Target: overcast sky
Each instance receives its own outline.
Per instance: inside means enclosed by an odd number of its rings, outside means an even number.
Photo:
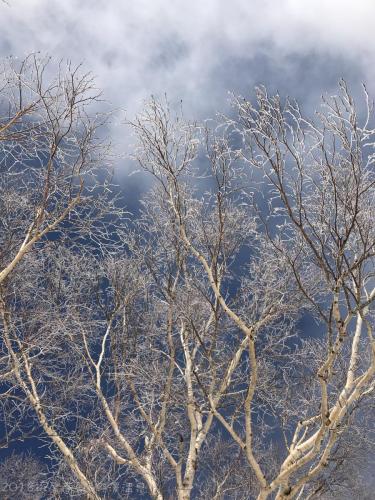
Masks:
[[[321,92],[334,92],[339,77],[344,77],[358,93],[361,82],[366,82],[370,91],[375,91],[375,38],[373,34],[375,15],[375,0],[367,0],[207,0],[8,0],[9,6],[0,3],[1,28],[0,37],[0,52],[3,57],[10,55],[22,57],[33,51],[82,62],[96,75],[98,86],[104,90],[104,95],[116,107],[126,108],[129,117],[140,108],[142,101],[152,94],[160,95],[166,92],[172,103],[183,100],[185,114],[198,119],[212,117],[216,111],[224,111],[228,103],[228,90],[249,96],[255,84],[264,83],[272,89],[298,98],[307,108],[316,107]]]

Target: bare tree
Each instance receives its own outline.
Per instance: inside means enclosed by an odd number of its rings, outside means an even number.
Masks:
[[[97,129],[104,120],[103,114],[92,118],[87,113],[88,105],[98,100],[99,95],[89,74],[82,75],[79,67],[74,69],[70,64],[60,64],[56,78],[51,81],[48,74],[50,61],[31,56],[20,63],[11,59],[3,64],[1,88],[0,152],[0,214],[0,306],[2,321],[2,340],[1,379],[4,383],[2,398],[19,401],[21,391],[37,415],[39,424],[65,457],[74,472],[90,494],[95,495],[92,486],[80,469],[67,443],[57,434],[42,405],[36,381],[33,377],[33,357],[43,354],[43,347],[32,341],[21,324],[22,310],[21,304],[16,304],[17,294],[12,292],[14,281],[21,280],[27,258],[35,258],[47,248],[52,240],[64,242],[71,246],[85,238],[96,236],[95,244],[99,246],[106,237],[105,225],[99,227],[101,218],[112,211],[111,202],[105,200],[106,184],[98,180],[99,173],[102,177],[106,166],[103,162],[106,149],[96,134]],[[22,283],[37,297],[39,282],[49,270],[40,270],[41,274],[30,274],[28,283]],[[16,381],[14,385],[8,383],[9,378]],[[16,408],[12,414],[20,413]],[[91,230],[94,222],[96,230]]]
[[[360,123],[351,95],[342,81],[339,96],[323,101],[324,106],[316,124],[303,116],[296,102],[287,101],[283,105],[279,96],[269,97],[264,89],[258,90],[256,106],[237,98],[238,120],[227,122],[225,138],[205,138],[210,174],[217,181],[213,191],[197,200],[188,187],[194,174],[194,153],[191,126],[171,124],[169,113],[154,102],[135,125],[140,138],[139,161],[157,179],[176,237],[182,243],[194,266],[198,265],[208,281],[208,293],[239,335],[233,356],[226,360],[220,352],[226,370],[221,374],[222,388],[206,383],[194,366],[195,384],[203,391],[210,406],[210,411],[243,450],[259,484],[259,498],[266,498],[275,491],[276,499],[304,495],[309,483],[329,467],[330,459],[346,432],[350,432],[350,417],[353,407],[373,394],[375,365],[371,305],[375,297],[374,279],[374,192],[372,108],[365,91],[367,117]],[[266,182],[258,181],[258,189],[268,200],[268,214],[256,208],[253,217],[244,209],[251,193],[234,196],[244,170],[242,163],[249,166],[253,176],[259,169]],[[272,477],[257,445],[264,449],[275,430],[284,436],[286,450],[276,473]],[[251,246],[251,254],[236,295],[241,298],[235,301],[227,280],[235,276],[228,256],[240,250],[241,244]],[[290,339],[297,331],[290,322],[296,314],[307,311],[316,323],[308,340],[297,340],[294,348]],[[237,385],[247,388],[223,409],[218,408],[229,391],[234,391]],[[244,147],[237,151],[230,146],[230,136],[234,141],[238,133]],[[293,377],[307,378],[308,383],[293,387]],[[227,329],[226,348],[234,337]]]
[[[174,116],[167,104],[152,100],[131,125],[138,142],[133,155],[143,170],[154,178],[154,186],[144,198],[139,216],[121,226],[114,220],[118,214],[95,173],[97,155],[86,112],[74,111],[86,106],[87,87],[79,95],[74,72],[71,80],[58,79],[57,85],[27,101],[17,93],[17,108],[4,122],[4,192],[2,256],[2,395],[9,429],[23,429],[26,417],[33,433],[49,443],[55,471],[50,483],[56,497],[122,498],[137,488],[159,500],[169,498],[310,498],[344,493],[354,486],[340,478],[348,466],[362,467],[358,449],[370,449],[372,437],[368,419],[373,403],[374,373],[373,311],[374,289],[374,194],[372,109],[366,93],[368,117],[362,124],[344,83],[339,96],[328,101],[315,122],[304,117],[297,104],[258,90],[256,104],[235,98],[236,118],[225,119],[214,129],[187,122],[181,114]],[[43,77],[33,59],[34,83]],[[18,90],[21,71],[10,87]],[[62,102],[75,110],[67,114]]]
[[[286,100],[283,104],[278,96],[269,97],[264,89],[259,89],[256,106],[240,100],[236,101],[239,117],[239,131],[243,139],[244,157],[251,167],[261,168],[267,180],[271,196],[270,215],[278,218],[280,225],[276,235],[267,234],[276,254],[283,255],[301,293],[310,304],[318,323],[324,330],[320,349],[317,342],[310,342],[309,356],[316,387],[310,394],[310,402],[299,415],[288,450],[278,475],[270,482],[264,482],[259,498],[266,497],[271,491],[278,490],[277,498],[296,495],[329,465],[330,456],[346,425],[352,408],[362,399],[373,393],[375,368],[372,303],[375,297],[374,276],[375,234],[373,220],[374,209],[373,124],[372,106],[365,89],[366,113],[362,120],[358,117],[354,102],[344,82],[340,82],[340,95],[329,99],[323,99],[323,109],[318,113],[316,122],[304,117],[297,103]],[[293,413],[282,417],[291,421]]]

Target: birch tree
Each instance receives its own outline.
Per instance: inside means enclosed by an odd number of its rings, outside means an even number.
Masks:
[[[82,73],[79,67],[61,63],[57,69],[57,76],[50,77],[53,66],[45,59],[32,55],[21,62],[11,59],[4,62],[1,79],[0,158],[0,311],[2,324],[1,347],[2,352],[1,365],[2,398],[7,405],[10,400],[17,403],[4,411],[6,441],[19,427],[12,417],[22,415],[25,411],[20,402],[23,396],[37,417],[38,424],[63,455],[74,472],[91,496],[96,497],[93,488],[79,467],[66,441],[57,434],[41,401],[37,381],[33,376],[33,358],[43,355],[45,346],[34,340],[22,323],[30,293],[36,297],[48,269],[39,268],[40,274],[28,274],[28,283],[23,283],[22,274],[28,266],[27,259],[41,256],[52,240],[71,247],[83,240],[96,239],[94,244],[100,246],[105,239],[108,231],[104,225],[99,229],[101,219],[110,212],[115,216],[112,204],[106,197],[106,181],[98,180],[106,177],[104,160],[107,149],[95,132],[106,117],[98,114],[92,118],[88,113],[88,106],[99,100],[100,93],[96,90],[91,75]],[[19,296],[13,289],[18,280],[29,292],[16,303]],[[29,309],[29,315],[35,329],[40,319]],[[6,425],[9,419],[13,425]],[[94,222],[96,230],[92,231]]]
[[[355,486],[342,478],[345,470],[365,468],[365,457],[360,457],[359,449],[371,454],[372,439],[370,417],[373,407],[374,372],[373,301],[375,299],[373,268],[375,237],[372,107],[365,91],[366,116],[359,115],[344,82],[340,87],[340,95],[326,100],[314,121],[304,117],[297,103],[268,95],[265,89],[258,89],[254,103],[241,98],[233,98],[234,114],[211,127],[186,121],[181,113],[174,114],[166,103],[152,99],[130,125],[136,141],[132,157],[144,174],[153,177],[152,189],[142,198],[139,214],[128,222],[106,196],[108,186],[93,174],[98,157],[90,141],[84,153],[76,145],[87,118],[86,112],[66,117],[72,125],[44,144],[45,130],[55,130],[47,112],[46,120],[25,119],[38,109],[50,109],[37,92],[31,108],[15,119],[17,125],[5,141],[3,224],[8,230],[1,242],[3,278],[1,285],[2,336],[1,380],[7,430],[32,434],[48,444],[55,471],[49,476],[55,497],[121,498],[136,493],[160,500],[169,498],[314,498],[344,495]],[[20,150],[27,159],[30,135],[42,127],[36,151],[40,164],[17,160]],[[10,134],[17,111],[4,119],[4,134]],[[73,98],[73,109],[77,102],[84,106],[87,100]],[[72,130],[79,125],[69,150]],[[56,147],[59,134],[68,130]],[[20,88],[18,75],[12,88]]]
[[[157,178],[174,224],[175,233],[192,259],[208,280],[208,289],[220,310],[238,332],[237,351],[227,362],[223,380],[223,390],[205,384],[198,372],[195,381],[203,391],[210,406],[210,411],[243,451],[259,485],[258,498],[292,498],[312,495],[308,485],[330,467],[330,460],[346,433],[355,432],[350,427],[352,412],[374,394],[374,355],[372,303],[375,297],[373,266],[374,262],[374,226],[373,109],[365,89],[366,115],[360,119],[345,83],[340,82],[340,95],[324,100],[316,122],[304,117],[297,103],[274,96],[269,97],[265,89],[258,89],[256,104],[240,99],[234,101],[239,118],[226,121],[226,133],[223,139],[205,140],[209,165],[216,182],[213,198],[206,202],[216,217],[204,216],[204,238],[200,236],[199,222],[203,217],[191,209],[192,196],[185,186],[194,175],[193,162],[183,134],[178,136],[167,112],[153,102],[150,109],[135,126],[140,138],[139,162]],[[248,264],[241,267],[243,276],[237,294],[243,301],[235,300],[224,278],[229,266],[227,244],[236,241],[233,234],[226,240],[228,228],[236,219],[232,211],[234,178],[238,186],[246,166],[250,170],[244,186],[255,176],[251,193],[261,192],[267,200],[267,210],[254,207],[254,216],[246,214],[245,219],[255,224],[251,229],[240,222],[235,233],[252,248]],[[284,436],[285,451],[277,472],[271,475],[256,444],[257,435],[263,449],[275,429]],[[296,339],[294,348],[289,340],[299,331],[289,323],[293,315],[305,312],[314,322],[311,331]],[[235,373],[240,373],[240,385],[246,388],[233,405],[219,406],[228,391],[235,390]],[[246,195],[238,196],[234,206],[241,212],[249,191]],[[239,150],[230,147],[230,138],[234,143],[237,136],[244,144]],[[280,361],[272,352],[273,344],[278,344]],[[295,386],[293,379],[305,379],[307,383]],[[256,182],[258,171],[265,181]],[[242,368],[241,359],[246,359],[246,368]]]
[[[290,425],[297,416],[298,422],[291,425],[292,433],[287,441],[287,452],[276,477],[263,483],[258,497],[265,498],[275,490],[277,499],[301,495],[309,481],[323,472],[329,465],[331,455],[341,436],[351,432],[349,422],[352,409],[361,401],[373,395],[375,366],[373,333],[374,269],[375,236],[373,218],[374,214],[373,107],[364,88],[365,116],[360,117],[345,82],[341,81],[338,96],[323,99],[323,104],[314,121],[304,117],[298,103],[288,100],[282,101],[279,96],[269,96],[264,88],[257,91],[257,104],[237,99],[235,103],[239,116],[237,129],[243,139],[243,157],[250,167],[261,169],[268,185],[270,198],[269,215],[279,221],[276,235],[271,234],[269,222],[265,221],[266,233],[276,253],[284,257],[299,290],[311,306],[311,310],[323,331],[320,348],[318,341],[310,342],[308,359],[315,378],[311,381],[310,403],[299,409],[295,416],[285,413],[283,420],[288,420]],[[251,369],[256,370],[256,358]]]

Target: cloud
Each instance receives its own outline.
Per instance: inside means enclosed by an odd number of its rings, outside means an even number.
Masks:
[[[52,55],[85,62],[94,72],[112,100],[136,108],[135,101],[152,93],[168,92],[175,96],[188,97],[196,108],[210,108],[212,104],[211,91],[215,94],[222,85],[217,79],[218,69],[225,75],[225,65],[245,65],[261,55],[279,67],[286,63],[285,71],[294,71],[289,58],[315,55],[316,59],[353,60],[368,75],[372,75],[375,52],[375,41],[372,35],[372,21],[375,16],[375,3],[370,0],[355,4],[351,1],[321,0],[306,2],[295,0],[274,1],[246,0],[207,0],[203,2],[195,0],[139,0],[135,2],[128,0],[73,0],[62,2],[55,0],[13,0],[9,7],[1,6],[2,27],[0,48],[2,55],[12,54],[21,56],[32,51],[48,52]],[[248,81],[257,80],[256,68],[251,67],[253,73],[248,76]]]
[[[335,90],[339,77],[344,77],[356,87],[360,81],[367,81],[370,89],[374,86],[375,40],[372,34],[375,4],[372,0],[364,0],[356,3],[349,0],[309,0],[231,0],[136,0],[10,0],[10,6],[0,5],[2,24],[0,39],[0,56],[12,54],[21,57],[33,51],[47,52],[57,58],[66,58],[78,63],[84,61],[85,67],[96,75],[98,85],[114,106],[126,109],[129,116],[134,114],[151,94],[162,95],[165,91],[172,103],[183,99],[185,114],[199,119],[214,115],[215,111],[225,109],[228,90],[248,95],[255,83],[264,83],[273,89],[299,98],[309,108],[316,104],[321,92]]]

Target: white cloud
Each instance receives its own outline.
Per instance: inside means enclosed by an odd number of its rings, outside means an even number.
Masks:
[[[151,93],[160,94],[166,92],[172,101],[183,99],[187,113],[201,118],[224,108],[227,90],[244,91],[260,80],[307,100],[328,86],[341,75],[355,82],[364,79],[371,84],[374,80],[375,56],[375,39],[372,33],[375,16],[375,2],[371,0],[356,2],[349,0],[201,0],[54,0],[10,0],[10,7],[1,4],[0,56],[12,54],[21,57],[32,51],[39,51],[81,62],[97,76],[98,86],[104,89],[105,95],[115,106],[126,108],[131,116]]]
[[[219,64],[230,59],[249,59],[263,49],[276,60],[292,54],[304,55],[314,50],[319,57],[325,55],[355,58],[367,68],[375,57],[375,40],[372,34],[372,23],[375,16],[375,3],[371,0],[356,2],[339,0],[286,0],[282,1],[240,0],[207,0],[203,1],[169,0],[68,0],[64,2],[57,0],[11,0],[10,7],[1,6],[2,29],[0,41],[3,55],[22,55],[34,50],[47,51],[51,54],[84,61],[97,74],[99,81],[109,92],[110,97],[115,100],[121,99],[125,104],[152,92],[169,91],[175,96],[191,92],[200,97],[209,92],[210,85],[217,86],[217,82],[210,82],[210,75]]]

